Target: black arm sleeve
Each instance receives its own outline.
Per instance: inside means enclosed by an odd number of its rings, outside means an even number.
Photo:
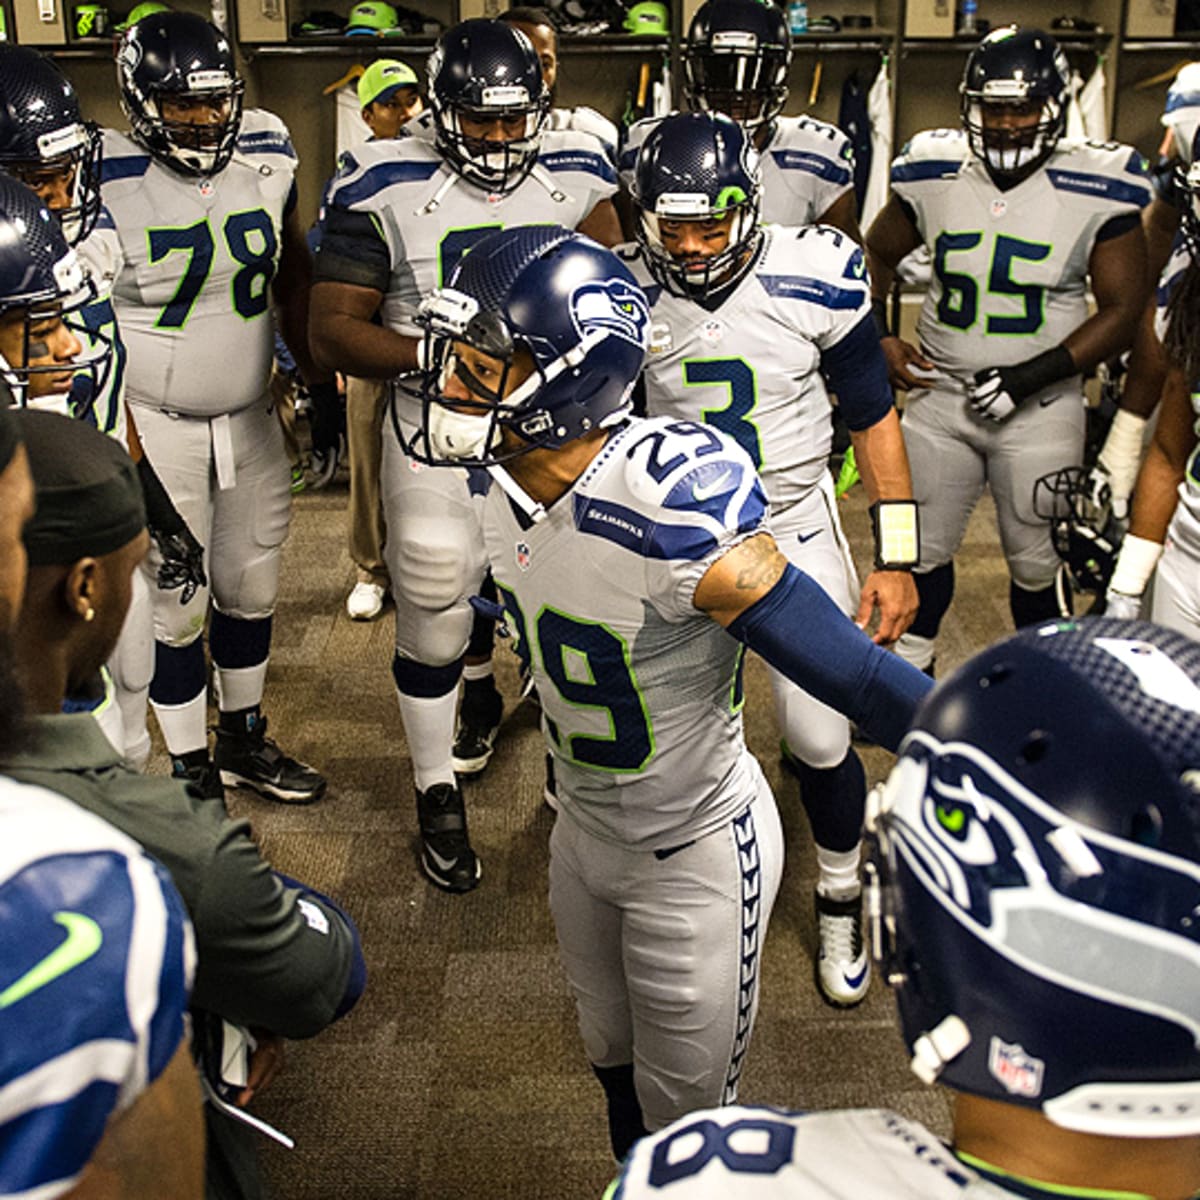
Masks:
[[[346,283],[386,292],[391,278],[391,263],[388,245],[372,215],[331,206],[326,212],[314,261],[313,281]]]

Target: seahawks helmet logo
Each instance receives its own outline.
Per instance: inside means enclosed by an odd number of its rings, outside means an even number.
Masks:
[[[610,279],[603,281],[590,281],[582,284],[571,294],[570,305],[572,321],[581,338],[598,330],[607,330],[644,350],[647,344],[650,315],[646,298],[640,289],[626,280]]]

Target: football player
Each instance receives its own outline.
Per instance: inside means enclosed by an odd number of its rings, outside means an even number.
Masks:
[[[883,305],[901,258],[924,243],[933,258],[933,278],[918,322],[919,349],[893,336],[882,336],[894,385],[909,392],[903,430],[922,522],[921,560],[916,575],[921,610],[897,650],[916,666],[932,670],[936,635],[954,590],[953,559],[985,483],[995,499],[1002,548],[1011,574],[1010,611],[1017,628],[1058,615],[1057,560],[1048,525],[1033,512],[1034,481],[1082,459],[1085,414],[1080,375],[1129,345],[1145,296],[1145,245],[1138,215],[1150,196],[1144,159],[1126,145],[1062,141],[1069,72],[1064,54],[1044,32],[1006,27],[990,33],[969,56],[961,88],[963,130],[936,129],[915,136],[892,165],[892,196],[867,233],[868,262],[880,334],[887,335]],[[1085,293],[1089,284],[1097,306],[1090,317]]]
[[[1180,234],[1180,216],[1188,201],[1177,185],[1181,166],[1184,172],[1191,163],[1194,137],[1200,117],[1200,63],[1190,63],[1181,68],[1168,91],[1161,122],[1166,127],[1160,161],[1152,170],[1153,198],[1143,212],[1142,221],[1147,243],[1147,273],[1158,285],[1146,305],[1130,354],[1119,404],[1101,450],[1090,484],[1093,497],[1101,500],[1106,485],[1117,519],[1127,522],[1129,503],[1140,465],[1147,422],[1158,403],[1168,370],[1160,342],[1167,301],[1191,258]]]
[[[684,49],[685,96],[691,109],[729,114],[744,127],[761,157],[763,181],[762,217],[764,221],[794,226],[819,223],[839,228],[861,243],[853,181],[853,155],[849,140],[837,127],[807,116],[785,117],[781,115],[788,93],[787,78],[792,56],[791,37],[782,8],[754,0],[706,0],[693,15]],[[623,185],[630,192],[639,148],[659,118],[649,118],[631,126],[619,158]]]
[[[1050,623],[999,642],[962,667],[924,702],[888,781],[874,792],[871,808],[877,958],[896,994],[901,1027],[916,1076],[956,1094],[950,1144],[892,1111],[868,1110],[802,1114],[767,1108],[727,1108],[694,1114],[635,1147],[610,1196],[630,1200],[831,1200],[853,1195],[868,1200],[955,1200],[961,1196],[1058,1200],[1064,1197],[1188,1198],[1200,1192],[1200,1052],[1200,957],[1193,916],[1200,899],[1200,841],[1194,816],[1200,746],[1200,646],[1176,632],[1137,622],[1089,619]]]
[[[100,201],[100,133],[95,125],[83,119],[74,88],[50,60],[31,48],[0,43],[0,167],[29,186],[61,223],[66,240],[76,249],[94,294],[71,323],[92,365],[75,375],[69,391],[42,396],[44,380],[34,375],[21,393],[25,404],[56,409],[90,422],[125,445],[138,465],[147,505],[148,525],[162,557],[154,582],[185,600],[204,584],[203,552],[171,502],[145,453],[124,397],[125,352],[111,304],[112,264],[119,255],[113,223]],[[89,704],[109,737],[133,766],[143,765],[151,750],[145,708],[154,662],[153,618],[146,577],[138,572],[125,630],[92,702],[79,697],[72,703]]]
[[[762,942],[782,869],[782,841],[775,800],[741,733],[743,644],[825,702],[856,718],[892,748],[928,682],[856,629],[816,583],[790,565],[766,530],[767,501],[749,455],[711,425],[665,417],[630,419],[630,394],[644,357],[652,320],[646,298],[619,257],[588,239],[556,226],[507,229],[479,243],[424,305],[423,422],[409,449],[416,457],[439,465],[479,467],[487,555],[519,647],[537,685],[560,810],[551,838],[550,897],[562,959],[576,1000],[585,1048],[607,1096],[612,1149],[619,1160],[641,1128],[656,1129],[695,1107],[734,1101],[755,1014]]]
[[[346,156],[327,196],[310,323],[314,349],[326,366],[364,377],[388,378],[417,369],[420,339],[412,318],[419,300],[444,282],[460,257],[490,233],[513,222],[539,221],[577,227],[609,245],[621,240],[611,199],[616,175],[593,136],[546,129],[549,97],[534,48],[523,32],[500,22],[474,19],[456,26],[443,36],[428,65],[430,111],[408,123],[402,140],[369,143]],[[464,473],[427,471],[406,457],[399,438],[410,436],[420,416],[416,405],[399,396],[385,437],[382,486],[387,537],[385,556],[396,602],[396,645],[393,672],[415,777],[424,871],[435,885],[456,893],[475,888],[481,869],[471,846],[452,756],[458,685],[472,624],[471,596],[478,592],[486,568],[470,482]],[[486,722],[492,736],[499,725],[503,700],[488,680]]]
[[[266,393],[273,351],[272,301],[285,339],[319,404],[320,380],[312,370],[305,338],[310,262],[294,199],[295,154],[283,123],[262,109],[243,112],[243,81],[236,75],[231,45],[218,29],[194,14],[166,11],[147,15],[124,33],[117,55],[117,76],[130,134],[105,131],[102,197],[115,225],[119,258],[114,268],[113,303],[128,350],[127,394],[142,436],[175,505],[206,547],[211,589],[199,588],[188,603],[155,601],[156,661],[150,696],[177,776],[194,780],[210,795],[222,795],[222,785],[247,786],[283,803],[311,803],[322,796],[326,782],[317,771],[285,754],[267,734],[262,708],[281,553],[289,522],[290,472],[281,430]],[[207,673],[202,635],[207,617],[220,713],[213,756],[209,756],[206,725]],[[314,415],[314,445],[323,444],[320,410]]]
[[[541,64],[543,80],[550,94],[551,108],[548,123],[549,129],[568,130],[591,134],[601,142],[606,155],[615,163],[619,136],[616,126],[608,119],[588,105],[571,108],[553,107],[556,99],[559,59],[559,45],[557,29],[545,9],[536,7],[515,6],[498,15],[498,19],[519,29],[530,39]]]
[[[1162,330],[1163,349],[1168,368],[1162,391],[1162,407],[1147,455],[1137,478],[1130,528],[1122,544],[1107,595],[1107,611],[1116,616],[1134,617],[1141,611],[1147,586],[1153,577],[1152,602],[1146,615],[1154,621],[1200,638],[1200,476],[1197,465],[1197,418],[1200,411],[1200,363],[1196,342],[1200,329],[1200,165],[1192,154],[1189,167],[1179,166],[1175,190],[1184,200],[1181,229],[1185,268],[1173,283]]]
[[[622,251],[651,302],[652,334],[644,378],[647,413],[703,422],[735,438],[759,471],[770,503],[772,531],[781,553],[821,585],[840,608],[864,626],[879,608],[878,643],[894,643],[916,614],[917,596],[911,573],[918,554],[916,511],[900,427],[874,322],[861,248],[843,232],[824,226],[760,226],[760,163],[746,132],[728,116],[704,112],[668,116],[644,140],[634,174],[633,199],[640,256],[631,248]],[[797,777],[813,831],[819,869],[817,980],[824,999],[842,1007],[860,1002],[869,987],[869,964],[861,939],[860,841],[867,783],[845,719],[774,671],[771,676],[786,762]],[[838,395],[870,498],[878,541],[875,567],[861,590],[837,513],[828,465],[832,434],[827,386]]]

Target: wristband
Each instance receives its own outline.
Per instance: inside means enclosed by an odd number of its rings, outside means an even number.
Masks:
[[[1110,590],[1131,597],[1142,596],[1164,550],[1163,544],[1128,533],[1122,543],[1112,578],[1109,585]]]
[[[1118,408],[1098,458],[1100,465],[1106,469],[1110,477],[1112,493],[1115,499],[1125,500],[1132,493],[1140,464],[1146,419],[1126,410]]]
[[[1059,345],[1019,364],[1001,368],[1007,390],[1014,401],[1018,403],[1058,381],[1079,373],[1070,352],[1064,346]]]
[[[918,506],[914,500],[880,500],[871,505],[869,509],[875,546],[875,568],[882,570],[913,570],[918,563],[920,556]]]
[[[879,297],[872,297],[870,306],[871,314],[877,333],[881,339],[886,337],[893,336],[888,323],[886,301]]]

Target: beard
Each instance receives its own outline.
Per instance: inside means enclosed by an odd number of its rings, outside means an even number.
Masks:
[[[28,731],[25,722],[25,699],[15,668],[15,656],[11,637],[6,633],[0,633],[0,754],[7,755],[24,747],[28,739]]]

